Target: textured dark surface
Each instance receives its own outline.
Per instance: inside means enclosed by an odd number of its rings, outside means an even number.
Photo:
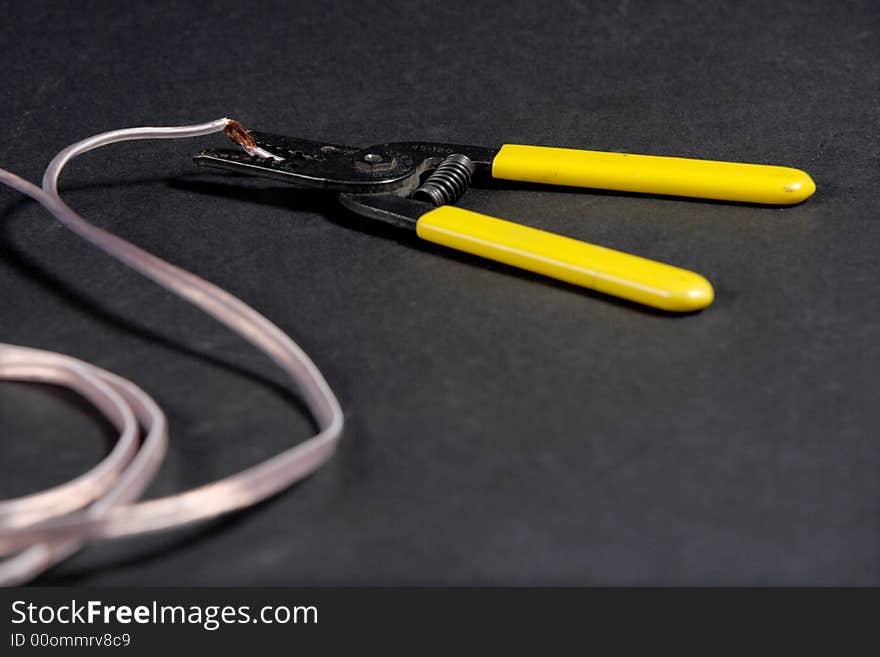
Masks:
[[[69,202],[94,221],[242,296],[302,342],[338,392],[349,421],[341,451],[320,474],[259,508],[200,530],[95,546],[41,578],[42,583],[147,584],[880,584],[880,406],[874,377],[880,358],[878,171],[880,13],[875,2],[623,2],[615,3],[215,3],[0,3],[0,140],[3,165],[36,181],[53,153],[83,136],[122,126],[191,123],[228,115],[258,129],[358,145],[393,140],[427,139],[493,145],[506,141],[783,164],[807,169],[819,184],[815,197],[799,207],[775,209],[560,190],[471,190],[463,206],[692,268],[715,282],[718,301],[702,314],[671,318],[473,259],[363,231],[329,204],[282,186],[194,170],[189,155],[223,138],[115,146],[75,162],[63,182]],[[135,380],[161,402],[171,418],[173,450],[152,493],[169,493],[234,471],[307,436],[310,422],[273,387],[280,376],[239,339],[86,245],[11,191],[0,190],[0,340],[71,353]],[[99,457],[110,435],[74,398],[31,386],[1,385],[0,496],[20,494],[70,477]]]

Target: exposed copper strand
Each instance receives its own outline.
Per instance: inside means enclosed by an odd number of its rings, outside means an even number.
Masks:
[[[257,143],[249,131],[239,122],[233,119],[229,119],[227,124],[223,132],[234,142],[246,150],[251,151],[257,149]]]

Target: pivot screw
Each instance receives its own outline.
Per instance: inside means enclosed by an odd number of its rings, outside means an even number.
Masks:
[[[383,161],[383,157],[379,154],[373,153],[369,153],[363,156],[363,160],[368,163],[375,164]]]

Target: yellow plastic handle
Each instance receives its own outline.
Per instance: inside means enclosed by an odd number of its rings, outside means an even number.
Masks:
[[[815,191],[815,182],[802,170],[786,167],[678,158],[508,144],[503,146],[493,160],[492,171],[493,178],[545,184],[595,188],[629,192],[682,196],[729,201],[782,205],[798,203],[810,197]]]
[[[702,309],[713,301],[714,291],[709,281],[695,273],[654,261],[451,206],[442,206],[421,216],[417,223],[417,233],[422,239],[587,288],[667,311],[686,312]]]

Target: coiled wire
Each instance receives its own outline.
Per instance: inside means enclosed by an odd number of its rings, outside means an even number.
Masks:
[[[193,126],[132,128],[102,133],[67,147],[52,160],[43,177],[42,189],[0,168],[0,181],[38,201],[65,226],[116,259],[203,310],[261,350],[289,375],[292,389],[301,396],[319,427],[319,433],[303,442],[246,470],[188,491],[148,501],[136,502],[157,472],[168,446],[167,422],[159,406],[134,383],[71,357],[0,343],[0,378],[45,382],[68,386],[88,399],[120,432],[116,445],[98,466],[68,483],[37,494],[0,502],[0,555],[12,555],[0,562],[0,585],[23,584],[77,550],[90,538],[126,536],[179,527],[250,506],[279,492],[315,471],[333,454],[345,423],[340,404],[321,373],[299,346],[274,324],[228,292],[85,221],[59,197],[58,177],[71,159],[95,148],[126,140],[196,137],[222,131],[230,121],[225,118]]]

